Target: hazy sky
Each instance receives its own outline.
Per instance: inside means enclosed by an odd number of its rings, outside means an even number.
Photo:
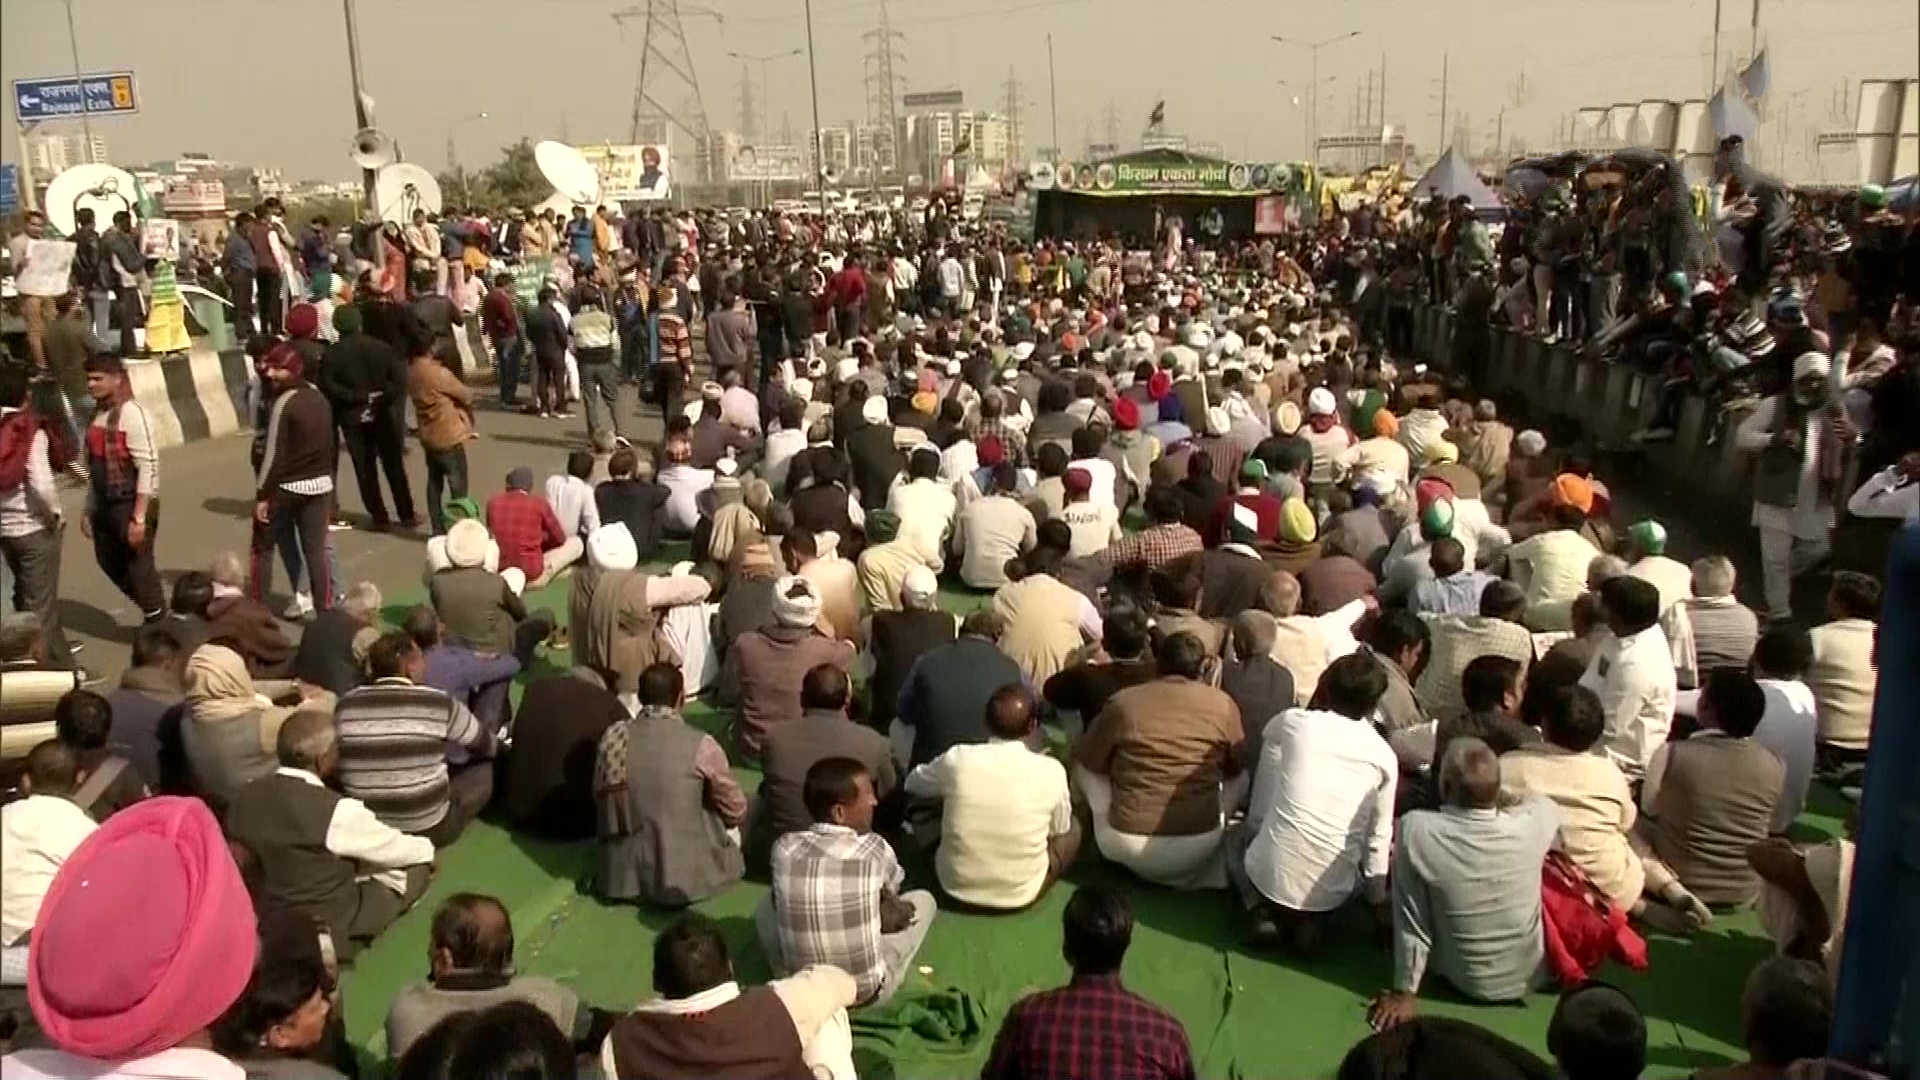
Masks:
[[[1272,43],[1271,33],[1314,41],[1358,29],[1362,36],[1322,50],[1320,76],[1337,78],[1320,108],[1323,132],[1343,130],[1366,70],[1386,62],[1387,121],[1406,125],[1423,149],[1436,142],[1442,50],[1451,52],[1449,113],[1467,113],[1476,145],[1487,143],[1504,102],[1507,131],[1542,146],[1573,108],[1628,99],[1703,97],[1714,0],[1377,0],[1364,4],[1284,4],[1270,0],[890,0],[894,25],[905,33],[903,73],[910,89],[963,88],[970,106],[1002,110],[1010,67],[1022,79],[1028,150],[1050,142],[1046,35],[1054,36],[1060,142],[1071,151],[1104,138],[1106,106],[1118,109],[1123,141],[1135,139],[1153,102],[1166,99],[1169,129],[1222,143],[1230,157],[1297,158],[1305,112],[1275,80],[1307,81],[1308,53]],[[135,69],[143,107],[138,118],[96,120],[118,164],[140,163],[188,150],[282,166],[289,179],[351,177],[345,150],[353,125],[341,6],[321,0],[73,0],[83,69]],[[408,158],[440,169],[453,125],[464,163],[483,164],[515,137],[560,138],[563,120],[574,142],[625,138],[640,50],[640,22],[619,28],[609,15],[634,0],[359,0],[365,78],[382,126],[398,137]],[[1812,178],[1804,132],[1840,127],[1829,115],[1840,83],[1920,73],[1920,4],[1912,0],[1763,0],[1762,33],[1774,74],[1768,132],[1787,122],[1788,174]],[[727,53],[762,54],[805,44],[800,0],[683,0],[687,32],[712,126],[738,127],[741,64]],[[879,0],[814,0],[821,120],[829,124],[865,118],[861,34],[878,22]],[[63,0],[6,0],[0,11],[0,69],[8,80],[72,70]],[[788,112],[796,133],[810,125],[806,63],[800,58],[771,66],[772,125]],[[1747,53],[1749,0],[1725,0],[1722,58]],[[10,138],[0,157],[18,158]]]

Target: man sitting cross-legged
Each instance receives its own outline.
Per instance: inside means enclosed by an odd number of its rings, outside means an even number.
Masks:
[[[1023,686],[1004,686],[993,694],[985,710],[989,741],[983,744],[958,744],[909,773],[905,786],[909,796],[941,803],[939,846],[935,868],[942,889],[955,900],[981,908],[1006,911],[1023,909],[1045,893],[1076,857],[1083,835],[1074,820],[1066,772],[1056,759],[1027,745],[1040,721],[1031,692]]]
[[[755,912],[762,945],[776,973],[801,971],[814,964],[829,964],[851,973],[859,984],[858,1004],[883,1004],[898,991],[936,913],[935,899],[924,890],[901,894],[904,872],[888,842],[871,831],[876,800],[872,776],[862,764],[847,758],[827,758],[815,764],[807,773],[803,797],[815,823],[806,831],[786,835],[776,842],[772,854],[772,891]]]

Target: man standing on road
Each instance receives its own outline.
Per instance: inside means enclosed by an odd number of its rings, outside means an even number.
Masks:
[[[322,389],[330,401],[347,448],[364,505],[374,532],[384,531],[391,527],[387,506],[380,487],[379,473],[385,471],[402,528],[413,529],[419,524],[404,463],[404,401],[407,390],[407,372],[404,360],[385,342],[365,332],[360,306],[351,304],[335,310],[335,325],[341,337],[328,351]]]
[[[687,322],[675,309],[676,293],[671,285],[662,285],[657,292],[657,303],[650,320],[652,344],[652,376],[655,380],[657,400],[661,403],[664,419],[670,421],[683,412],[685,388],[692,378],[693,360],[690,331]]]
[[[146,410],[134,400],[122,358],[103,352],[90,358],[86,366],[88,391],[95,403],[95,414],[86,434],[89,486],[82,532],[93,541],[98,565],[115,586],[138,606],[144,621],[151,623],[165,617],[165,597],[154,557],[158,520],[158,452]]]
[[[277,336],[283,332],[284,318],[283,297],[284,281],[273,239],[273,226],[268,219],[267,207],[264,203],[256,212],[247,229],[247,237],[253,251],[255,266],[256,307],[262,333]],[[129,332],[123,327],[123,337]],[[120,224],[116,214],[116,227]]]
[[[311,602],[320,612],[331,609],[336,588],[327,551],[334,492],[333,472],[337,456],[333,435],[333,415],[324,394],[305,380],[302,355],[290,343],[275,344],[263,361],[263,374],[274,397],[268,413],[263,455],[257,471],[249,592],[255,602],[264,602],[266,587],[272,576],[272,560],[281,535],[292,529],[309,577]],[[297,593],[299,581],[290,582]]]
[[[533,400],[526,410],[529,415],[564,418],[570,415],[566,410],[566,353],[569,347],[567,319],[563,316],[557,288],[550,283],[539,290],[536,305],[528,312],[525,329],[528,347],[533,355]]]
[[[500,400],[502,407],[510,410],[516,407],[526,343],[521,334],[520,318],[512,274],[503,272],[495,276],[493,286],[482,300],[481,317],[483,331],[493,346],[497,362]]]
[[[1828,558],[1839,484],[1846,468],[1845,454],[1853,439],[1852,429],[1834,400],[1831,387],[1831,361],[1819,352],[1805,352],[1793,360],[1793,381],[1787,391],[1763,402],[1742,422],[1735,435],[1736,448],[1754,456],[1752,523],[1759,533],[1768,621],[1791,620],[1792,579]]]
[[[714,379],[719,382],[725,372],[739,371],[744,381],[752,377],[758,330],[753,313],[748,308],[747,298],[736,291],[723,287],[719,295],[719,309],[707,318],[706,343]]]
[[[39,415],[28,405],[28,378],[24,368],[10,367],[0,371],[0,553],[20,595],[20,609],[38,617],[50,667],[63,670],[74,667],[71,651],[59,623],[57,598],[64,526],[61,503],[55,477],[73,451],[64,424]]]
[[[587,285],[579,290],[576,309],[570,324],[571,340],[579,371],[580,391],[585,410],[588,439],[597,453],[609,453],[616,443],[626,445],[620,413],[620,383],[617,362],[620,346],[619,333],[602,293],[597,286]]]

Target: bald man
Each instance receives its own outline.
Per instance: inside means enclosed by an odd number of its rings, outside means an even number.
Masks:
[[[1039,724],[1038,710],[1032,694],[1022,685],[1009,685],[997,690],[987,701],[985,719],[989,740],[983,744],[960,744],[912,770],[904,785],[909,797],[940,802],[942,808],[936,870],[941,890],[958,903],[986,910],[1009,911],[1025,908],[1043,896],[1076,858],[1083,835],[1073,816],[1065,768],[1053,757],[1028,745]]]
[[[1543,917],[1538,883],[1545,855],[1557,838],[1562,817],[1554,802],[1532,795],[1511,806],[1500,805],[1500,761],[1481,739],[1462,736],[1451,741],[1438,767],[1441,809],[1411,811],[1400,820],[1390,876],[1393,927],[1393,985],[1373,1001],[1369,1018],[1377,1030],[1392,1026],[1413,1016],[1415,997],[1428,971],[1438,974],[1467,998],[1488,1002],[1518,1001],[1536,986],[1544,954]]]
[[[514,974],[514,934],[509,912],[499,900],[485,895],[462,893],[448,897],[436,912],[430,933],[430,977],[404,988],[394,997],[386,1021],[389,1060],[397,1062],[413,1042],[444,1018],[459,1013],[477,1012],[508,1001],[524,1001],[540,1009],[569,1037],[578,1053],[595,1052],[617,1016],[585,1005],[572,990],[548,978]]]

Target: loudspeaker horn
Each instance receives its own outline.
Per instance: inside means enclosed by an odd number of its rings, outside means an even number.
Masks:
[[[353,161],[363,169],[378,170],[396,161],[396,154],[393,141],[386,133],[376,128],[369,127],[362,129],[355,134],[350,155]]]

